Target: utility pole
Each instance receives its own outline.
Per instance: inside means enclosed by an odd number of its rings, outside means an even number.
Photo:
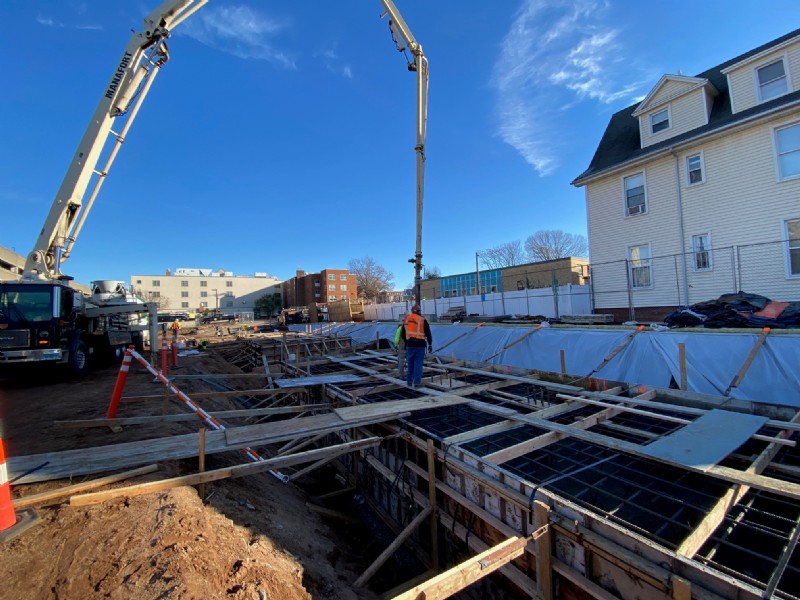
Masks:
[[[476,280],[476,294],[481,295],[480,275],[478,259],[479,254],[476,250],[475,256]]]

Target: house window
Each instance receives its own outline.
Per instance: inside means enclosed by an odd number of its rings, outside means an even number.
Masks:
[[[704,176],[703,159],[702,154],[695,154],[686,158],[686,168],[688,183],[688,185],[698,184],[704,182]]]
[[[228,307],[232,307],[234,306],[234,302],[232,301],[226,301],[226,306]]]
[[[491,287],[491,291],[492,293],[496,293],[498,290],[496,285],[492,285]]]
[[[207,281],[201,281],[200,283],[200,287],[207,287]]]
[[[188,287],[189,283],[188,280],[182,280],[181,283],[181,287]]]
[[[794,219],[785,221],[787,245],[787,266],[788,276],[793,277],[800,277],[800,219]]]
[[[336,299],[336,295],[329,295],[329,300],[331,301],[335,301]]]
[[[339,288],[341,292],[342,291],[347,291],[347,285],[345,284],[340,284]]]
[[[334,284],[330,284],[328,287],[329,291],[336,291],[336,285]]]
[[[136,282],[137,285],[141,285],[142,284],[142,280],[141,279],[137,279]]]
[[[710,248],[710,235],[706,233],[707,234],[696,235],[692,236],[693,267],[695,271],[702,271],[711,270],[712,266],[712,260]]]
[[[231,281],[226,281],[226,287],[233,287],[233,282]]]
[[[644,174],[640,173],[635,175],[624,178],[624,183],[626,207],[626,215],[628,216],[646,213],[646,200]]]
[[[630,279],[632,288],[648,288],[652,287],[651,265],[651,257],[649,244],[634,246],[629,247],[629,257]]]
[[[517,290],[524,290],[525,288],[524,282],[521,280],[517,280],[516,287],[517,285]]]
[[[206,308],[208,306],[207,302],[200,302],[200,305],[198,305],[202,308]]]
[[[314,280],[314,286],[318,288],[319,286],[320,288],[320,281],[316,280],[315,282]]]
[[[160,291],[153,291],[155,292],[151,292],[151,297],[154,298],[160,298]]]
[[[795,125],[776,130],[776,149],[778,160],[779,177],[781,180],[790,178],[800,176],[800,124]]]
[[[336,275],[334,274],[329,274],[328,277],[329,280],[334,281],[336,280]]]
[[[346,281],[348,279],[348,275],[346,274],[340,274],[340,280]]]
[[[448,290],[445,290],[443,293],[443,297],[445,298],[449,297],[450,293]]]
[[[152,280],[152,287],[160,287],[160,280]]]
[[[669,109],[667,108],[651,115],[650,117],[651,129],[652,134],[668,129],[670,125],[669,114]]]
[[[181,293],[181,297],[183,298],[187,298],[189,295],[189,293],[185,291],[182,291]]]
[[[189,302],[181,302],[181,308],[188,308],[189,306]]]
[[[200,297],[203,298],[209,297],[208,296],[208,292],[206,291],[201,291],[200,293]]]
[[[760,98],[762,102],[778,97],[788,92],[788,87],[783,59],[780,59],[774,62],[756,69]]]
[[[315,294],[314,294],[316,298],[319,298],[320,296],[320,292],[315,292]]]

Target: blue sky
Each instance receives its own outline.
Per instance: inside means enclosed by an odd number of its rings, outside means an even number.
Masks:
[[[396,289],[412,284],[415,243],[415,78],[392,43],[380,0],[290,2],[286,0],[213,0],[174,31],[170,44],[171,58],[157,78],[63,270],[80,281],[129,278],[131,274],[159,274],[178,267],[222,268],[240,274],[267,272],[284,280],[300,269],[346,268],[349,259],[369,256],[393,273]],[[569,183],[587,167],[611,114],[643,98],[665,72],[693,75],[799,27],[796,1],[565,2],[532,0],[395,0],[395,4],[430,61],[430,75],[422,262],[449,275],[473,270],[476,251],[526,237],[543,228],[586,234],[584,196]],[[78,143],[129,38],[159,1],[111,2],[104,0],[4,0],[0,5],[3,88],[0,98],[0,202],[3,210],[0,244],[25,255],[31,250]]]

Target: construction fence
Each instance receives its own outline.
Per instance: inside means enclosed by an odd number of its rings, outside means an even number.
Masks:
[[[765,296],[773,300],[800,300],[800,242],[780,241],[754,244],[701,249],[692,252],[651,257],[644,256],[590,265],[590,280],[593,311],[602,313],[603,309],[627,307],[630,320],[636,320],[636,307],[671,306],[686,306],[717,298],[723,294],[744,291]]]
[[[590,286],[582,285],[561,285],[555,284],[548,288],[526,289],[512,291],[423,300],[421,306],[423,314],[437,320],[442,316],[447,314],[454,308],[463,307],[464,314],[488,317],[498,317],[506,315],[521,316],[543,316],[549,318],[558,318],[565,315],[582,315],[591,314]],[[399,320],[410,311],[413,301],[364,305],[364,317],[366,321],[380,321]]]

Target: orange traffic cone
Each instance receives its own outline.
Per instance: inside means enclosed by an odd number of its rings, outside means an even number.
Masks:
[[[10,485],[7,472],[3,441],[2,437],[0,437],[0,542],[9,541],[29,528],[40,521],[35,509],[26,509],[17,514],[14,509],[11,498]]]
[[[8,479],[4,448],[2,437],[0,437],[0,531],[6,530],[16,524],[16,516],[11,499],[10,484]]]

